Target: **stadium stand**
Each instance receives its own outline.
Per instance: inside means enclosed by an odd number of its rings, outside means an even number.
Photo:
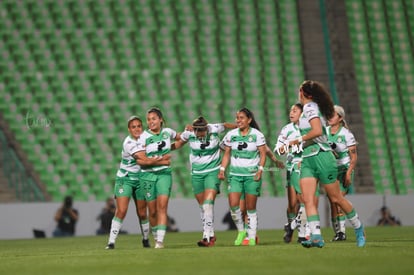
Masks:
[[[139,1],[121,0],[64,0],[23,1],[5,0],[0,2],[0,69],[1,113],[54,201],[61,201],[64,195],[72,195],[77,200],[102,200],[111,195],[115,172],[118,166],[120,145],[126,133],[125,121],[133,113],[144,118],[146,110],[155,105],[164,110],[168,126],[179,131],[201,113],[211,122],[233,121],[236,109],[246,106],[253,111],[271,148],[281,127],[288,122],[288,107],[296,101],[298,84],[305,78],[296,1],[250,0],[237,1],[181,0]],[[377,193],[409,194],[414,190],[412,153],[414,125],[413,93],[411,85],[413,74],[413,6],[410,1],[370,2],[346,0],[349,25],[360,97],[367,134],[372,137],[369,150]],[[173,176],[173,197],[192,197],[188,163],[188,147],[174,153]],[[263,196],[284,196],[284,172],[272,169],[264,177]],[[406,143],[412,150],[403,150]]]
[[[369,2],[353,0],[346,1],[348,14],[348,22],[351,32],[354,60],[358,86],[360,93],[360,103],[363,107],[363,117],[367,134],[371,139],[369,150],[376,189],[378,193],[403,194],[412,193],[414,188],[413,179],[413,141],[411,135],[413,127],[411,121],[413,108],[412,103],[413,88],[408,86],[406,80],[412,78],[413,72],[412,36],[408,30],[413,23],[413,19],[407,15],[413,12],[413,6],[408,5],[409,1],[375,1]]]

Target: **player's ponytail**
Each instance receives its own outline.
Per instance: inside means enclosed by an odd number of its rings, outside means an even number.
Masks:
[[[196,131],[206,131],[207,129],[207,125],[208,123],[206,119],[202,116],[199,117],[193,121],[192,126]]]
[[[345,119],[345,113],[344,108],[338,105],[334,105],[335,112],[339,115],[338,116],[342,118],[341,122],[342,126],[348,129],[349,129],[349,126]]]

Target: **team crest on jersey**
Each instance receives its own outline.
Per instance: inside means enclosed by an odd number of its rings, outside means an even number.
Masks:
[[[251,136],[248,137],[248,142],[253,142],[253,137]]]
[[[342,143],[343,141],[342,137],[338,137],[337,141],[338,143]]]
[[[163,139],[167,139],[168,137],[169,136],[165,133],[163,133],[162,137]]]

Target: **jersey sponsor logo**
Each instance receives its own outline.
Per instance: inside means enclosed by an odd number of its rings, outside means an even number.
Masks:
[[[238,150],[242,150],[248,147],[247,143],[245,142],[239,142],[239,144],[237,148]]]
[[[158,147],[157,148],[158,151],[160,151],[166,146],[166,142],[164,141],[159,141],[161,142],[157,142]]]
[[[204,142],[206,143],[201,143],[200,145],[200,149],[205,150],[207,146],[208,147],[210,144],[210,142],[208,141]]]

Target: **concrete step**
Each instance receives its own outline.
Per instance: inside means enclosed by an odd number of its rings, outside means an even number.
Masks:
[[[354,134],[359,142],[358,151],[358,159],[354,183],[357,192],[368,193],[374,193],[375,189],[373,183],[369,157],[361,111],[359,104],[357,86],[353,67],[352,52],[347,25],[344,0],[338,0],[336,1],[325,1],[329,32],[331,56],[333,60],[335,72],[335,83],[340,104],[343,106],[346,112],[346,117]],[[329,88],[329,79],[326,55],[319,7],[319,0],[308,0],[306,1],[298,1],[299,17],[303,47],[304,62],[305,68],[305,75],[307,79],[317,80],[323,83]]]

